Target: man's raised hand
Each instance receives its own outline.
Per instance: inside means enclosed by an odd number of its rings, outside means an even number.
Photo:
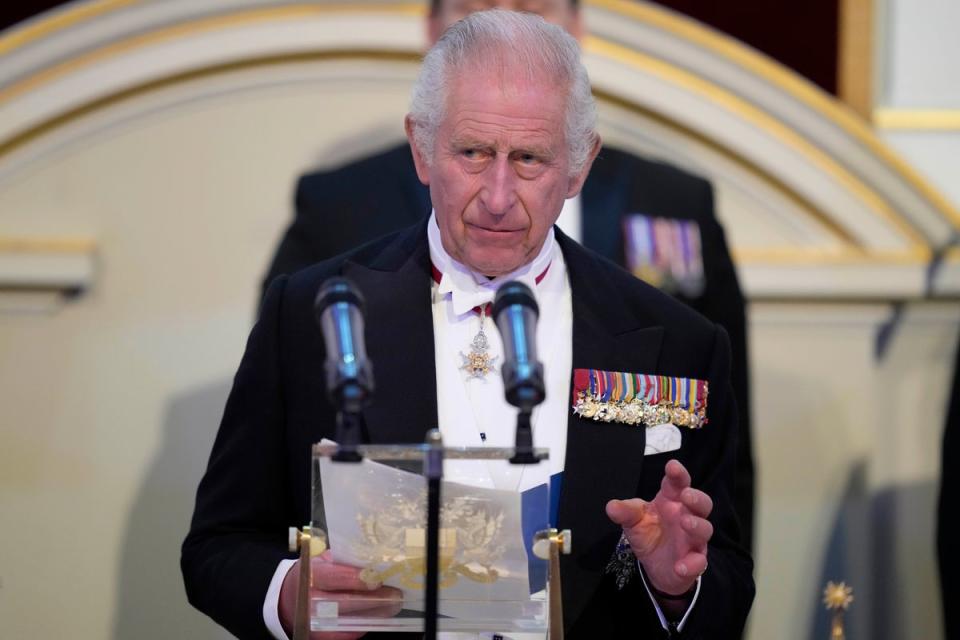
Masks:
[[[672,595],[687,593],[707,567],[707,545],[713,534],[713,526],[707,519],[713,508],[712,500],[707,494],[691,487],[691,478],[685,467],[678,460],[670,460],[665,467],[665,474],[659,491],[650,503],[637,498],[626,500],[611,500],[606,507],[607,516],[621,526],[634,554],[641,564],[648,579],[655,590]]]

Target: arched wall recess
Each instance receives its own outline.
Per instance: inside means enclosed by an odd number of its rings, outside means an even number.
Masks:
[[[951,284],[959,265],[948,256],[928,283],[928,263],[953,237],[960,215],[890,151],[857,116],[806,82],[754,52],[687,19],[644,3],[598,0],[585,6],[591,33],[585,43],[586,59],[601,102],[604,131],[609,141],[652,154],[708,175],[717,186],[720,209],[750,297],[903,298],[959,293]],[[176,82],[246,71],[247,83],[262,84],[253,68],[272,75],[279,66],[325,65],[331,60],[386,60],[415,66],[422,44],[422,6],[408,3],[156,2],[105,1],[77,5],[52,21],[25,27],[0,38],[0,47],[8,61],[0,74],[0,177],[16,170],[18,159],[39,158],[44,150],[60,147],[73,124],[136,96],[142,106]],[[192,82],[195,91],[207,92],[202,82]],[[180,100],[195,99],[181,87]]]

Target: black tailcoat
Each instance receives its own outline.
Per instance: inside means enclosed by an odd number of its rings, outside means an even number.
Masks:
[[[200,484],[192,527],[183,547],[182,565],[190,601],[241,638],[267,637],[260,613],[267,587],[280,559],[287,557],[287,527],[306,524],[310,518],[310,444],[334,435],[334,412],[324,391],[324,344],[313,315],[313,301],[320,284],[331,275],[344,274],[358,285],[367,300],[366,340],[377,383],[376,400],[365,412],[368,441],[382,443],[422,443],[426,430],[438,427],[429,254],[424,221],[412,228],[370,244],[348,255],[276,280],[269,288],[235,379],[205,477]],[[567,266],[573,298],[573,367],[707,379],[709,383],[708,424],[698,431],[684,430],[682,448],[670,453],[644,457],[645,429],[613,423],[597,423],[569,414],[565,468],[558,518],[559,527],[573,529],[574,553],[562,559],[564,618],[571,638],[665,636],[639,578],[618,592],[611,576],[602,574],[619,538],[619,528],[607,519],[604,507],[609,498],[654,497],[668,459],[675,456],[689,468],[695,484],[714,498],[714,534],[700,596],[683,636],[708,639],[738,638],[753,597],[752,562],[736,541],[739,535],[731,497],[736,439],[736,410],[729,382],[729,346],[724,330],[557,232]]]
[[[752,548],[755,487],[751,432],[745,304],[723,231],[715,215],[711,183],[676,168],[604,146],[593,165],[582,191],[582,244],[624,267],[624,219],[632,214],[696,222],[700,230],[706,285],[701,295],[692,298],[676,292],[676,297],[727,330],[732,350],[731,377],[740,417],[734,498],[746,549]],[[378,237],[412,225],[431,213],[429,191],[417,178],[409,147],[405,144],[333,170],[302,175],[296,187],[296,217],[284,235],[264,283],[264,288],[278,275],[287,274],[341,254]]]

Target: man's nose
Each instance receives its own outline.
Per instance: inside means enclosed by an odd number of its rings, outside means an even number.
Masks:
[[[490,214],[497,216],[503,216],[513,207],[516,201],[516,176],[509,158],[505,155],[497,154],[493,162],[487,168],[481,199],[484,206]]]

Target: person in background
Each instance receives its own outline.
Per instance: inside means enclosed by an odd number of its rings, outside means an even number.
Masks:
[[[738,438],[734,500],[740,523],[740,540],[746,549],[752,549],[755,489],[749,385],[745,303],[722,229],[715,215],[712,186],[707,181],[670,166],[645,159],[607,145],[600,152],[581,194],[566,201],[557,224],[569,236],[680,300],[726,329],[733,349],[732,378],[740,419]],[[404,144],[331,170],[307,174],[298,180],[295,197],[296,215],[280,242],[263,283],[264,289],[278,275],[289,274],[425,218],[431,212],[428,189],[418,180],[409,147]],[[433,0],[430,4],[426,26],[429,44],[433,45],[448,26],[476,10],[496,7],[539,14],[580,40],[586,31],[578,0]]]

